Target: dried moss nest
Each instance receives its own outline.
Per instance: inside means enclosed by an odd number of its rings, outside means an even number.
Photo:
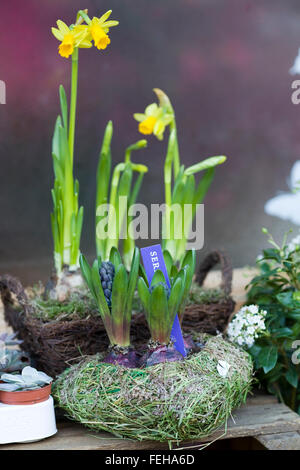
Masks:
[[[231,344],[220,336],[213,337],[206,335],[200,339],[206,343],[202,350],[181,362],[163,363],[144,369],[128,369],[118,366],[101,363],[101,355],[90,356],[80,363],[66,370],[57,380],[54,385],[53,394],[59,408],[63,409],[68,417],[96,431],[107,431],[118,437],[139,440],[169,441],[170,448],[174,443],[208,436],[217,429],[224,426],[233,409],[244,402],[251,386],[253,370],[250,357],[247,353]],[[218,372],[217,367],[219,360],[227,361],[231,366],[227,375],[224,379]]]

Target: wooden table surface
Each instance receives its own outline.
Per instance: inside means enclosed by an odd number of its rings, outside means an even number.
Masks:
[[[194,441],[184,442],[173,449],[201,449],[205,443],[219,439],[227,439],[253,437],[260,443],[270,449],[293,449],[300,450],[300,417],[286,406],[277,402],[276,398],[268,395],[258,395],[248,398],[246,404],[233,412],[233,416],[228,420],[226,433],[224,427],[217,432],[207,438]],[[58,434],[47,439],[33,443],[22,443],[0,446],[0,450],[107,450],[168,450],[168,444],[149,441],[140,442],[131,440],[117,438],[108,433],[91,431],[79,424],[71,422],[58,422]]]

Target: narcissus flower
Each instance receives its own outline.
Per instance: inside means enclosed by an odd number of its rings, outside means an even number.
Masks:
[[[63,21],[59,20],[57,22],[58,29],[53,27],[51,30],[53,34],[61,43],[59,46],[59,54],[63,57],[68,58],[74,52],[74,48],[78,47],[83,48],[88,48],[93,46],[89,37],[89,29],[87,25],[75,25],[72,29],[67,26]]]
[[[59,46],[59,54],[63,57],[67,58],[73,54],[75,48],[87,48],[92,47],[92,39],[96,47],[100,50],[106,49],[107,45],[111,43],[108,34],[110,28],[119,24],[118,21],[111,20],[107,21],[112,12],[111,9],[99,18],[95,17],[91,20],[87,14],[87,10],[84,11],[79,11],[78,14],[76,24],[69,27],[62,21],[58,19],[57,24],[58,28],[52,28],[52,33],[61,43]],[[85,20],[86,24],[80,24]]]
[[[140,113],[135,113],[134,117],[139,123],[139,132],[146,135],[153,134],[160,140],[162,140],[163,136],[166,126],[170,124],[174,120],[174,115],[169,111],[155,103],[151,103],[145,110],[144,114]]]
[[[95,46],[100,50],[102,49],[106,49],[107,45],[111,42],[108,34],[110,27],[116,26],[120,23],[114,20],[106,21],[112,13],[111,9],[103,15],[99,18],[95,17],[94,16],[89,25],[89,29],[91,36],[94,41]]]

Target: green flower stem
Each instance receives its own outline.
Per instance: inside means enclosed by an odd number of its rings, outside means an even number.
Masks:
[[[165,213],[163,225],[163,238],[165,246],[167,246],[173,257],[175,255],[174,250],[174,223],[173,218],[170,217],[171,213],[172,197],[172,167],[174,159],[176,140],[176,134],[174,129],[170,134],[167,153],[164,168],[164,174],[165,196]],[[169,230],[166,229],[169,227]]]
[[[111,159],[111,143],[113,132],[113,125],[111,121],[109,121],[106,127],[102,144],[97,171],[97,176],[96,205],[96,248],[98,256],[105,257],[105,248],[106,238],[98,237],[97,232],[97,227],[102,217],[98,216],[98,208],[108,203],[108,195],[111,172],[111,168],[112,164]]]
[[[83,20],[88,24],[92,23],[91,22],[91,19],[89,17],[86,12],[89,10],[84,11],[82,10],[81,9],[78,13],[77,18],[77,23],[75,24],[79,24],[79,17],[83,18],[81,19]]]
[[[69,131],[69,147],[71,160],[71,164],[73,165],[74,147],[75,132],[76,112],[77,95],[78,81],[78,48],[75,48],[72,57],[72,67],[71,90],[70,112]]]
[[[171,107],[174,117],[173,121],[170,124],[170,130],[171,132],[174,131],[175,137],[174,151],[173,166],[174,179],[176,179],[177,176],[180,170],[180,159],[178,142],[177,133],[177,129],[175,115],[172,105]]]
[[[132,216],[129,216],[127,212],[127,236],[124,240],[123,245],[123,254],[124,264],[128,272],[130,270],[131,262],[133,255],[135,247],[135,242],[131,227]],[[144,178],[144,173],[148,171],[147,166],[145,171],[141,168],[136,168],[145,166],[143,165],[133,165],[133,170],[135,169],[139,173],[132,190],[129,201],[129,208],[135,204]]]
[[[109,206],[108,223],[108,230],[112,233],[112,237],[106,239],[105,257],[106,261],[109,257],[110,251],[113,246],[117,248],[118,244],[117,225],[116,215],[118,212],[118,199],[117,201],[118,186],[121,172],[125,170],[125,163],[119,163],[115,168],[113,174],[111,185],[111,189]]]

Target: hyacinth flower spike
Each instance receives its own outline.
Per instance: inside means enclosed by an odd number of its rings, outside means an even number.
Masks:
[[[99,313],[101,317],[110,342],[110,351],[102,362],[118,364],[130,368],[136,367],[137,363],[137,356],[130,344],[130,326],[134,293],[136,288],[139,270],[140,254],[138,248],[135,249],[132,260],[130,273],[128,274],[117,249],[112,248],[109,261],[104,261],[99,257],[96,259],[91,267],[83,255],[80,256],[80,264],[83,276],[90,291],[96,301]]]

